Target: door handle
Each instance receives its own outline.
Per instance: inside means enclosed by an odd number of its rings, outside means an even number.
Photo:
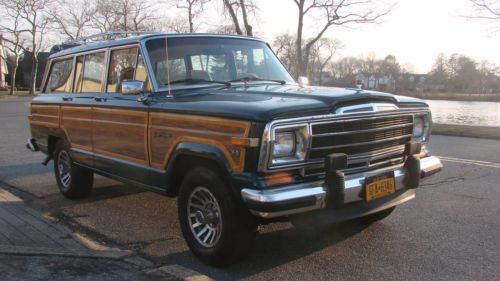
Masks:
[[[104,102],[108,99],[101,97],[94,97],[94,100],[97,102]]]
[[[72,98],[67,96],[63,96],[62,99],[64,101],[72,101]]]

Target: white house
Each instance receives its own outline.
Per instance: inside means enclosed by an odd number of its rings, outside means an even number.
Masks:
[[[8,74],[8,70],[6,61],[6,57],[7,53],[3,45],[3,38],[1,34],[0,35],[0,88],[2,88],[7,87],[6,78],[6,77]]]

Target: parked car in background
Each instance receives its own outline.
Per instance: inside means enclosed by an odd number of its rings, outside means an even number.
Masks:
[[[353,219],[370,223],[387,217],[396,206],[413,198],[420,180],[440,171],[442,165],[437,157],[431,156],[427,148],[432,123],[430,110],[424,101],[377,92],[356,89],[311,87],[297,84],[266,43],[256,38],[207,34],[151,34],[99,42],[85,43],[51,54],[42,85],[42,93],[32,100],[29,118],[32,136],[28,143],[30,150],[39,150],[47,155],[46,163],[53,159],[56,180],[62,194],[71,199],[80,199],[91,194],[94,173],[148,189],[177,199],[179,220],[185,240],[194,254],[211,265],[223,265],[236,261],[249,250],[256,235],[258,224],[286,218],[297,224],[307,224],[319,221],[330,223]]]

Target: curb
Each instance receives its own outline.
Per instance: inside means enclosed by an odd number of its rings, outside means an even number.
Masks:
[[[132,255],[132,252],[119,250],[117,251],[112,251],[90,252],[84,251],[61,251],[56,249],[37,247],[10,246],[9,246],[0,245],[0,254],[25,255],[50,256],[74,257],[85,258],[97,258],[116,259],[116,260],[125,258]]]
[[[453,124],[446,124],[434,123],[432,126],[432,135],[443,135],[465,137],[493,139],[500,140],[500,127],[484,126],[463,125]]]

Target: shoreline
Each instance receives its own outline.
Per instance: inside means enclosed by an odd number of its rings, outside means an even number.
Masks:
[[[468,101],[489,102],[500,102],[500,94],[477,94],[455,93],[450,93],[428,92],[421,93],[409,92],[403,92],[394,94],[399,95],[410,97],[423,99],[430,100],[435,100],[458,101]]]
[[[469,125],[447,124],[434,123],[432,126],[432,135],[443,135],[454,136],[467,137],[480,138],[493,139],[500,140],[500,127],[482,126]]]

